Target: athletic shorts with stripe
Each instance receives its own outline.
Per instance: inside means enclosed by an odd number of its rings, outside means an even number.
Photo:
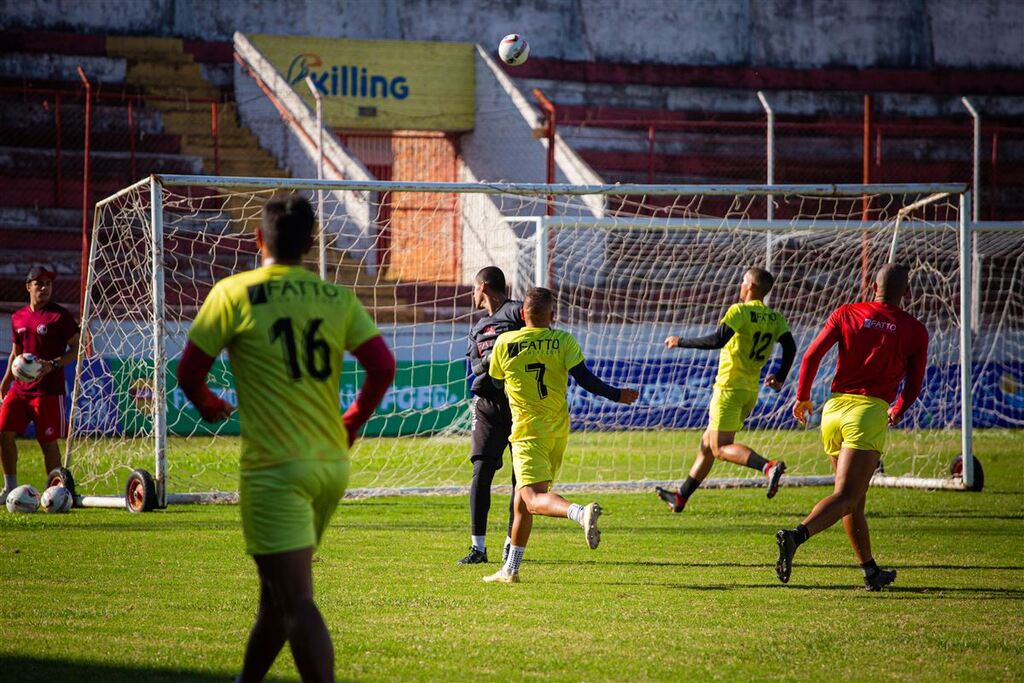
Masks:
[[[45,394],[20,395],[8,392],[0,409],[0,431],[23,434],[30,423],[34,423],[37,441],[43,444],[52,442],[66,437],[67,431],[65,395]]]
[[[482,396],[475,396],[472,403],[471,454],[471,462],[482,461],[492,463],[494,471],[502,468],[504,452],[509,446],[509,439],[512,428],[512,417],[508,401],[504,394],[494,398]]]

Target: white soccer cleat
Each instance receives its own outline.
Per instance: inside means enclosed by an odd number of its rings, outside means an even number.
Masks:
[[[5,506],[8,495],[11,492],[5,488],[0,491],[0,506]]]
[[[598,503],[593,502],[584,507],[582,526],[588,545],[590,549],[595,549],[599,546],[601,536],[600,531],[597,527],[597,523],[602,511]]]
[[[520,582],[519,575],[518,573],[509,573],[500,568],[500,570],[491,575],[483,577],[482,581],[489,583],[500,583],[511,584]]]

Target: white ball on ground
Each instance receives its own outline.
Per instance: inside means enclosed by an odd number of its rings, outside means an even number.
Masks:
[[[40,504],[40,495],[37,489],[30,485],[21,485],[12,490],[8,495],[6,505],[9,512],[14,513],[35,513]]]
[[[17,380],[27,383],[33,382],[38,378],[42,371],[42,366],[38,358],[34,354],[24,353],[16,357],[12,365],[12,373]]]
[[[523,64],[528,58],[530,50],[529,45],[525,39],[519,34],[509,34],[504,37],[499,44],[498,51],[499,57],[507,64],[511,66],[517,66]]]
[[[46,513],[66,513],[70,511],[73,505],[73,498],[70,492],[62,486],[49,486],[43,493],[40,499],[40,505]]]

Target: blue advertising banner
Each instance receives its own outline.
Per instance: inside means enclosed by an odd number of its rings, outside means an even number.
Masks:
[[[683,359],[668,361],[599,360],[590,361],[591,370],[609,383],[639,388],[642,394],[634,406],[623,406],[588,394],[571,381],[568,396],[573,429],[704,428],[716,369],[704,362]],[[368,435],[394,435],[436,431],[453,422],[467,394],[467,385],[456,379],[461,373],[462,361],[451,363],[435,363],[408,367],[367,430]],[[126,380],[125,369],[132,365],[117,359],[91,359],[85,362],[81,395],[76,408],[78,429],[87,434],[110,435],[133,429],[131,417],[148,398],[146,385]],[[1024,427],[1024,361],[977,363],[974,368],[973,413],[975,427]],[[958,428],[960,424],[959,365],[930,366],[920,398],[900,425],[904,428]],[[762,387],[758,404],[746,425],[751,428],[796,427],[789,413],[794,398],[797,367],[779,394]],[[353,399],[359,383],[354,364],[347,364],[341,390],[344,405]],[[172,424],[183,425],[179,420],[190,408],[178,391],[171,390],[168,405],[175,414]],[[829,396],[828,382],[819,380],[811,396],[818,409]],[[70,397],[75,370],[75,365],[65,368],[66,386]],[[406,412],[417,416],[407,424],[395,414]],[[831,378],[832,368],[824,367],[818,378]],[[181,433],[192,433],[196,426],[193,419]],[[0,373],[6,370],[7,358],[0,358]],[[34,436],[32,426],[24,436]]]
[[[600,359],[588,363],[595,374],[611,384],[627,385],[641,390],[640,399],[632,406],[622,406],[588,394],[571,381],[569,392],[570,413],[574,428],[600,429],[653,428],[703,428],[707,421],[707,410],[717,369],[712,365],[685,360],[659,361],[629,361]],[[974,370],[973,411],[975,427],[1021,427],[1024,423],[1024,362],[976,364]],[[960,426],[959,364],[929,367],[920,397],[900,425],[905,428],[956,428]],[[794,367],[786,386],[779,394],[762,387],[757,407],[746,423],[749,428],[797,426],[789,413],[795,396],[798,367]],[[819,409],[830,394],[829,385],[834,368],[823,366],[812,392],[812,400]]]

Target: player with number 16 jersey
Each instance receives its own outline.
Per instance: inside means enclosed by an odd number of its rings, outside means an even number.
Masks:
[[[226,348],[236,382],[242,442],[239,496],[245,549],[253,556],[260,578],[260,608],[250,635],[239,681],[263,680],[287,639],[303,680],[334,680],[334,655],[329,633],[313,599],[311,559],[343,494],[349,478],[348,450],[360,428],[374,412],[395,374],[395,360],[367,312],[351,290],[322,280],[301,265],[312,244],[316,218],[308,200],[298,194],[272,197],[264,207],[262,224],[255,237],[264,265],[219,281],[212,289],[189,330],[189,339],[178,368],[179,385],[206,421],[226,420],[234,408],[208,389],[205,379],[216,357]],[[351,352],[367,372],[359,395],[344,416],[340,415],[339,384],[344,352]]]

